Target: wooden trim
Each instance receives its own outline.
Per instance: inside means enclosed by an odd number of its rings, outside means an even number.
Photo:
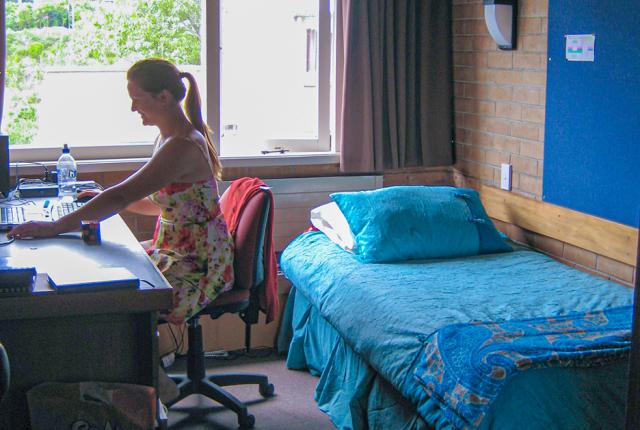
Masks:
[[[632,266],[636,264],[636,252],[638,245],[638,229],[623,224],[617,223],[551,204],[526,198],[515,194],[484,185],[480,185],[479,190],[482,202],[489,216],[498,220],[516,225],[527,230],[582,248]]]

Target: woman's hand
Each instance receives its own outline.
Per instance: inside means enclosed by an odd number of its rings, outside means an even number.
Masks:
[[[84,203],[88,202],[90,200],[102,192],[102,190],[96,189],[87,189],[81,191],[77,193],[76,198],[77,201]]]
[[[54,237],[60,233],[57,223],[52,222],[31,221],[14,227],[8,234],[7,237],[13,237],[17,239],[38,238],[43,238]]]

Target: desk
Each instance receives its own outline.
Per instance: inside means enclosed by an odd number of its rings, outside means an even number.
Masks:
[[[156,386],[157,380],[158,357],[156,320],[158,310],[168,309],[173,305],[171,288],[119,216],[115,216],[101,223],[102,245],[86,245],[78,233],[70,233],[51,239],[17,241],[0,249],[0,257],[9,257],[18,263],[36,267],[38,274],[35,291],[33,295],[0,299],[0,340],[8,351],[11,368],[11,389],[8,397],[0,409],[0,429],[29,429],[29,420],[25,392],[44,381],[69,382],[89,381],[122,382]],[[139,290],[120,290],[58,294],[48,286],[46,274],[50,268],[66,267],[70,270],[80,265],[92,267],[118,266],[125,267],[139,278],[147,281],[156,288],[142,281]]]

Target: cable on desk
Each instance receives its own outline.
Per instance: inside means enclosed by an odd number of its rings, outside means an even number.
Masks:
[[[28,200],[20,197],[17,189],[14,189],[9,192],[7,197],[0,199],[0,206],[11,206],[32,205],[37,204],[32,200]]]
[[[34,165],[41,166],[44,170],[44,174],[45,178],[49,178],[49,171],[45,163],[39,162],[30,162],[23,161],[14,163],[15,165],[15,174],[16,178],[19,178],[18,171],[19,166],[22,165],[28,164],[29,165]]]
[[[1,203],[6,203],[13,200],[20,200],[19,193],[19,188],[21,184],[33,184],[50,183],[55,182],[55,178],[52,176],[45,163],[37,162],[14,162],[15,168],[16,186],[10,190],[7,196],[0,200]],[[19,173],[19,169],[20,165],[34,165],[41,166],[44,170],[44,175],[43,179],[38,179],[20,178]]]
[[[9,237],[7,236],[8,241],[0,242],[0,246],[5,246],[10,244],[14,242],[15,240],[15,238],[13,237]]]
[[[145,283],[150,286],[152,286],[150,287],[154,289],[157,287],[154,284],[149,281],[144,279],[140,279],[139,281]]]
[[[15,165],[16,189],[19,189],[19,184],[28,182],[21,182],[26,178],[20,178],[19,173],[19,166],[27,164],[30,165],[34,165],[41,166],[44,170],[44,180],[39,179],[37,180],[33,180],[25,179],[30,182],[27,183],[48,182],[51,178],[50,173],[45,163],[37,162],[16,162]]]

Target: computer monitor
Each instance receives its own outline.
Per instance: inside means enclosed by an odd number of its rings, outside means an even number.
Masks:
[[[6,198],[10,190],[10,176],[9,153],[9,135],[0,134],[0,198]]]

